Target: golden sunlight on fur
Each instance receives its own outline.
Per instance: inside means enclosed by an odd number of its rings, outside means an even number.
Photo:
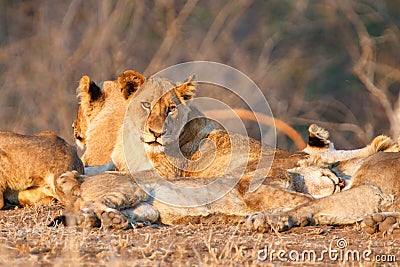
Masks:
[[[3,208],[6,200],[12,204],[30,205],[37,202],[47,202],[54,198],[58,198],[55,187],[55,181],[63,172],[68,171],[76,170],[83,174],[83,166],[76,152],[75,148],[67,143],[61,138],[57,136],[52,132],[42,132],[32,136],[24,135],[8,132],[0,132],[0,208]]]
[[[293,153],[267,147],[251,138],[228,132],[202,115],[189,104],[197,89],[192,77],[178,84],[163,78],[136,79],[138,72],[126,71],[123,75],[132,76],[130,80],[136,80],[134,93],[117,95],[118,89],[113,93],[103,93],[112,88],[124,88],[118,81],[106,81],[102,88],[97,87],[89,89],[93,85],[86,76],[79,88],[81,99],[77,121],[88,121],[85,134],[86,146],[91,152],[85,154],[87,161],[94,159],[97,150],[103,157],[96,160],[107,165],[88,167],[94,173],[115,168],[121,172],[105,173],[86,178],[74,173],[65,174],[57,182],[57,187],[67,200],[66,224],[86,226],[102,225],[115,228],[124,228],[138,220],[158,220],[167,224],[187,222],[197,217],[218,216],[242,216],[253,212],[268,211],[282,212],[328,199],[315,200],[312,196],[319,197],[334,194],[336,202],[341,196],[355,198],[361,189],[367,195],[375,192],[373,188],[352,189],[357,183],[347,187],[351,190],[339,193],[347,184],[342,178],[349,173],[358,177],[357,170],[369,155],[381,150],[396,150],[396,144],[387,137],[378,137],[368,146],[359,150],[349,151],[335,150],[329,139],[329,133],[316,125],[309,128],[310,138],[306,152]],[[263,214],[255,213],[246,220],[248,226],[255,230],[265,229],[259,218],[265,218]],[[212,180],[216,185],[209,188],[207,196],[196,190],[187,192],[183,188],[209,184]],[[170,205],[157,199],[177,199],[183,203],[198,203],[188,207]],[[249,191],[252,179],[258,175],[265,179],[255,191]],[[238,183],[218,200],[205,203],[205,199],[214,199],[236,179]],[[374,202],[372,196],[370,201],[360,202],[360,211],[368,205],[375,207],[381,202]],[[352,213],[339,223],[360,220],[359,216]],[[156,177],[159,175],[182,187],[172,187]],[[127,108],[126,116],[122,125],[121,111],[116,111],[114,107]],[[272,164],[271,168],[259,166],[260,158]],[[92,91],[89,101],[82,101],[82,94]],[[112,129],[107,122],[114,120],[114,113],[119,114]],[[113,103],[113,112],[107,111],[107,103]],[[347,164],[330,165],[339,159]],[[174,157],[177,148],[184,157]],[[107,143],[107,150],[100,149],[98,145]],[[335,222],[331,219],[318,223]],[[88,112],[92,107],[95,114]],[[100,98],[103,104],[97,106]]]

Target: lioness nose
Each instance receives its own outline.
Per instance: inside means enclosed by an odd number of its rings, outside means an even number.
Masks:
[[[151,133],[157,138],[161,136],[161,133],[153,131],[154,130],[150,130]]]

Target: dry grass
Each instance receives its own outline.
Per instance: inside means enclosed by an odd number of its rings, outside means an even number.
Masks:
[[[156,225],[126,230],[94,229],[80,229],[73,227],[67,228],[62,226],[58,228],[46,227],[52,218],[61,213],[61,206],[57,204],[0,211],[0,265],[27,266],[150,266],[158,265],[189,266],[246,266],[283,264],[279,261],[273,261],[257,262],[258,251],[266,246],[270,249],[292,251],[314,250],[319,253],[328,248],[331,241],[341,238],[345,238],[348,244],[347,249],[363,251],[369,249],[375,254],[395,255],[399,260],[400,256],[400,240],[395,236],[384,237],[380,236],[368,236],[362,233],[359,226],[335,227],[309,227],[293,229],[289,232],[261,234],[250,232],[239,222],[226,224],[216,221],[205,221],[199,224],[175,226],[168,226]],[[326,256],[324,261],[308,262],[285,262],[284,265],[302,266],[306,265],[319,266],[336,266],[340,265],[369,266],[381,266],[377,263],[339,260],[333,262]]]

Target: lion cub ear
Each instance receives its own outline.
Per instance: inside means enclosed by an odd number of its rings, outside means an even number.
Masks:
[[[80,97],[80,101],[82,106],[87,107],[91,105],[94,102],[101,98],[102,94],[102,91],[100,87],[96,85],[96,83],[92,81],[89,77],[90,76],[83,76],[80,81],[79,83],[78,92],[78,96]]]
[[[123,74],[119,75],[118,79],[118,83],[121,91],[125,99],[128,99],[131,94],[136,92],[138,89],[146,80],[144,76],[137,72],[132,70],[128,70],[123,73]]]
[[[177,83],[177,87],[175,89],[176,94],[185,101],[188,100],[192,99],[196,92],[197,87],[196,89],[197,84],[195,81],[194,83],[195,75],[191,75],[184,81],[180,83]]]

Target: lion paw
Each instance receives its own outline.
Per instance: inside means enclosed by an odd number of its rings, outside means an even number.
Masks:
[[[76,224],[81,227],[86,228],[98,227],[99,225],[99,220],[94,211],[90,209],[86,208],[81,210],[80,210],[76,217]]]
[[[82,179],[77,171],[67,171],[57,178],[55,182],[55,186],[59,194],[61,193],[62,194],[66,196],[80,197],[80,184]]]
[[[369,234],[379,233],[388,234],[400,234],[400,213],[396,212],[390,213],[391,212],[382,213],[376,213],[365,216],[365,217],[362,223],[362,227],[363,227],[365,232]]]
[[[102,226],[109,228],[119,229],[123,229],[127,228],[129,224],[127,218],[117,210],[110,208],[103,212],[101,216]]]
[[[245,224],[247,228],[253,231],[262,232],[262,233],[266,232],[270,232],[272,230],[280,232],[286,231],[290,229],[294,226],[294,223],[290,216],[284,215],[268,215],[258,212],[245,216]]]

